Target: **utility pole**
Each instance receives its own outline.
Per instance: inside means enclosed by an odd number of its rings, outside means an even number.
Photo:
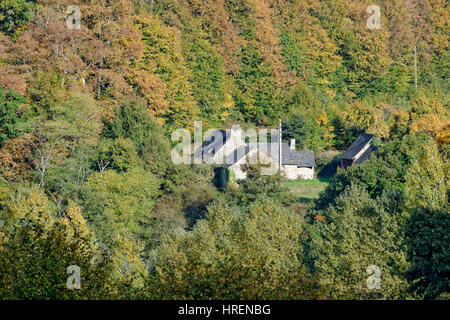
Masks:
[[[414,79],[415,89],[417,90],[418,85],[417,82],[417,46],[415,46],[414,49]]]
[[[281,174],[282,166],[282,126],[281,119],[279,119],[279,130],[278,139],[278,143],[279,151],[278,149],[279,155],[279,171]]]

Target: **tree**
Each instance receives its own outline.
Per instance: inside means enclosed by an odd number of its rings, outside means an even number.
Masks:
[[[132,88],[126,78],[133,76],[133,65],[137,64],[143,56],[144,49],[144,45],[141,40],[142,36],[138,26],[134,23],[136,17],[134,13],[133,3],[129,0],[123,0],[111,2],[100,0],[98,1],[91,1],[82,7],[87,14],[83,20],[92,35],[92,39],[90,42],[90,49],[95,48],[95,50],[91,50],[85,51],[84,59],[89,61],[93,75],[92,84],[96,92],[97,99],[103,98],[107,99],[112,98],[119,98],[132,93]]]
[[[227,99],[230,100],[226,92],[230,85],[228,76],[226,78],[225,68],[223,59],[209,42],[203,39],[198,39],[198,33],[193,34],[189,34],[189,41],[185,41],[186,62],[192,71],[190,78],[193,88],[193,95],[199,104],[200,112],[201,117],[211,123],[222,121],[226,119],[230,114],[230,110],[226,107]]]
[[[293,80],[293,74],[286,71],[286,67],[282,59],[279,35],[279,30],[274,27],[274,12],[270,5],[264,1],[255,0],[237,1],[227,1],[225,5],[229,15],[239,29],[240,33],[245,40],[244,45],[238,56],[241,62],[240,69],[234,78],[237,88],[233,93],[233,97],[236,107],[241,113],[243,118],[259,125],[268,125],[273,123],[281,111],[282,103],[282,97],[287,91]]]
[[[98,153],[95,158],[95,167],[102,173],[107,167],[118,172],[126,172],[140,165],[140,161],[134,143],[130,138],[120,137],[114,140],[106,139],[98,143]]]
[[[321,289],[316,285],[315,278],[303,268],[300,253],[301,219],[293,213],[282,210],[277,203],[271,201],[255,202],[247,214],[221,203],[216,203],[209,206],[207,218],[198,223],[192,232],[178,231],[168,235],[157,252],[155,270],[148,283],[148,291],[151,297],[159,299],[315,299],[321,298]]]
[[[406,205],[409,209],[420,208],[426,208],[439,210],[445,207],[448,203],[448,191],[450,187],[449,170],[449,166],[442,161],[436,143],[433,141],[423,147],[421,151],[420,155],[406,173],[406,182],[405,191]]]
[[[72,92],[68,98],[51,106],[48,110],[29,120],[24,126],[25,135],[32,146],[34,155],[33,159],[33,163],[39,174],[39,186],[44,187],[46,183],[46,177],[48,169],[63,161],[72,154],[76,153],[79,149],[85,145],[91,145],[96,142],[99,134],[101,125],[99,117],[99,111],[94,101],[90,96],[76,92]],[[82,167],[86,165],[86,157],[84,157],[85,162],[77,163]],[[76,166],[72,169],[75,171],[80,168]]]
[[[407,273],[407,277],[410,282],[412,292],[416,294],[421,298],[430,299],[435,299],[444,293],[448,293],[450,289],[449,271],[450,243],[448,230],[450,229],[450,216],[446,207],[437,210],[427,208],[417,209],[412,213],[407,226],[406,233],[408,241],[408,257],[411,262],[411,266]]]
[[[108,170],[91,175],[87,181],[80,190],[80,194],[81,204],[84,210],[85,217],[92,226],[99,239],[108,246],[112,247],[116,236],[126,235],[123,241],[134,242],[141,242],[146,245],[152,235],[153,218],[152,213],[156,199],[159,195],[160,180],[151,173],[144,170],[138,167],[120,174],[114,171]]]
[[[0,298],[5,299],[91,299],[114,298],[119,297],[119,293],[112,290],[111,274],[112,266],[110,259],[99,250],[94,243],[92,235],[85,221],[75,206],[70,206],[65,218],[58,218],[54,213],[52,204],[41,191],[33,190],[29,194],[11,193],[7,190],[3,189],[0,194],[0,213],[4,223],[0,231],[0,269],[2,276],[0,280]],[[69,275],[67,271],[68,267],[76,264],[80,269],[81,290],[69,290],[66,285]]]
[[[353,184],[360,185],[375,199],[387,191],[397,193],[402,198],[404,198],[406,175],[407,170],[411,167],[413,163],[420,155],[422,146],[433,142],[429,136],[423,134],[407,135],[401,138],[397,138],[380,145],[376,154],[372,154],[371,158],[360,165],[354,165],[344,170],[339,170],[328,187],[324,191],[316,203],[316,209],[325,209],[329,206],[334,204],[338,196],[348,187]]]
[[[158,112],[158,116],[173,126],[192,126],[191,122],[199,112],[198,106],[193,98],[191,84],[189,83],[190,71],[187,66],[182,50],[181,32],[177,28],[162,25],[157,18],[150,15],[150,17],[141,16],[138,21],[140,25],[145,45],[144,57],[145,61],[153,61],[155,65],[151,70],[155,72],[164,82],[167,87],[165,93],[168,106],[165,110],[152,110]]]
[[[340,65],[342,58],[337,54],[338,47],[333,43],[317,17],[311,14],[316,10],[319,5],[317,1],[311,1],[307,2],[296,0],[287,2],[274,0],[274,6],[277,10],[281,26],[280,40],[282,45],[282,55],[289,70],[294,71],[299,79],[317,88],[331,85],[332,76]]]
[[[291,117],[289,120],[283,121],[283,135],[285,139],[295,139],[298,147],[315,151],[321,151],[327,147],[331,146],[331,142],[334,136],[333,133],[333,128],[329,123],[325,112],[323,112],[317,116],[317,118],[310,114],[306,115],[302,112],[299,112]]]
[[[279,201],[282,201],[287,189],[282,184],[282,176],[278,173],[270,175],[265,175],[261,174],[261,170],[264,165],[243,164],[243,169],[247,175],[246,179],[240,181],[238,187],[234,184],[229,184],[225,195],[230,203],[234,203],[244,208],[250,205],[255,201],[267,198]]]
[[[24,29],[29,21],[31,9],[34,8],[34,3],[30,1],[24,0],[4,0],[0,5],[0,30],[10,36],[15,34],[15,33]]]
[[[135,98],[126,100],[122,104],[115,107],[114,118],[107,122],[103,135],[108,138],[114,139],[121,138],[129,138],[134,144],[139,158],[144,162],[145,168],[156,174],[164,175],[165,170],[169,166],[170,158],[170,146],[169,141],[164,134],[163,130],[155,121],[151,115],[147,112],[145,104],[140,100]]]
[[[0,173],[5,180],[9,182],[16,182],[31,178],[33,173],[33,169],[32,162],[33,164],[32,145],[25,137],[22,136],[17,138],[7,140],[3,147],[0,150]]]
[[[24,110],[20,110],[20,106],[27,102],[25,98],[13,92],[14,91],[5,92],[2,86],[0,86],[0,147],[4,144],[6,140],[17,137],[21,133],[17,125],[23,118]]]
[[[334,299],[404,299],[408,285],[404,275],[408,267],[406,259],[406,250],[402,239],[404,238],[402,226],[403,219],[401,213],[395,210],[390,196],[386,195],[375,200],[370,197],[366,190],[360,186],[352,185],[339,196],[335,204],[323,212],[318,212],[312,225],[307,231],[310,236],[308,255],[313,261],[313,268],[319,276],[321,284],[327,288],[327,297]],[[367,270],[371,265],[380,271],[380,285],[378,289],[366,284],[371,275]]]

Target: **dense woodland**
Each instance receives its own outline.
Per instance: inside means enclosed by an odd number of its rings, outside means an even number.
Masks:
[[[449,99],[449,58],[450,11],[446,0],[94,0],[0,0],[0,299],[449,299],[450,250],[449,185],[450,120]],[[378,152],[363,164],[338,171],[318,200],[305,204],[284,187],[280,176],[261,176],[257,167],[249,166],[247,180],[219,191],[214,184],[211,167],[204,165],[173,165],[171,133],[178,128],[192,128],[195,121],[203,121],[203,128],[228,128],[236,122],[245,128],[275,127],[279,118],[283,119],[285,138],[295,138],[299,148],[316,151],[343,150],[362,132],[375,133]],[[381,8],[381,29],[367,29],[367,6],[376,4]],[[69,290],[66,286],[69,265],[81,267],[81,290]],[[66,9],[73,4],[81,9],[81,29],[68,29]],[[370,264],[380,267],[380,289],[369,289],[366,284]],[[417,46],[418,88],[414,86],[414,47]]]

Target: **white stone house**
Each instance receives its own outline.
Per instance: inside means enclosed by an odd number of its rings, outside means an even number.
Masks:
[[[295,139],[290,139],[289,145],[285,143],[282,144],[282,164],[284,175],[288,180],[299,180],[297,179],[309,180],[314,179],[315,158],[313,151],[295,151]]]
[[[281,122],[278,131],[278,141],[270,143],[264,142],[245,142],[240,125],[233,125],[230,130],[215,130],[194,153],[194,158],[201,158],[203,163],[214,164],[224,169],[230,170],[236,180],[241,180],[246,178],[246,173],[243,169],[243,165],[247,163],[259,163],[265,165],[264,174],[275,174],[280,170],[287,180],[308,179],[314,179],[315,160],[313,151],[297,151],[295,148],[295,140],[291,139],[289,143],[281,143]],[[278,156],[281,152],[281,158]],[[222,171],[222,175],[226,174]]]

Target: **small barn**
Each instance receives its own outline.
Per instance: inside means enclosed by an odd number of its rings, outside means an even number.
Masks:
[[[340,157],[340,167],[344,169],[354,164],[360,164],[369,159],[372,153],[376,152],[377,148],[373,145],[372,146],[372,141],[374,136],[372,134],[362,133],[358,137],[347,149]]]

